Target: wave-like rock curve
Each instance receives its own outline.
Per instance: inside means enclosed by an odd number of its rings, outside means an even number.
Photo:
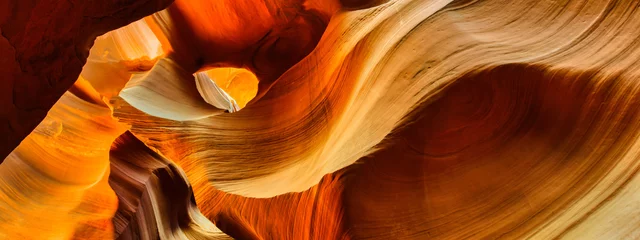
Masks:
[[[638,35],[633,31],[638,25],[637,16],[628,10],[637,8],[637,2],[567,1],[562,5],[552,2],[495,0],[466,2],[436,1],[393,1],[371,8],[355,11],[339,11],[333,16],[317,46],[310,54],[282,74],[257,101],[237,113],[220,115],[193,122],[175,122],[149,117],[123,104],[114,114],[133,126],[132,131],[182,166],[198,166],[185,170],[191,181],[208,181],[220,190],[247,196],[268,197],[292,191],[300,192],[316,184],[324,175],[345,167],[372,152],[388,133],[402,124],[410,111],[439,93],[467,73],[509,64],[535,65],[578,72],[594,71],[603,76],[621,74],[630,79],[635,75],[638,49],[634,48]]]
[[[0,3],[0,74],[8,79],[1,88],[0,116],[7,124],[1,126],[0,154],[9,155],[0,166],[0,237],[33,238],[32,228],[40,231],[38,238],[210,239],[234,237],[241,239],[401,239],[520,238],[615,239],[638,238],[638,148],[640,32],[640,2],[633,0],[574,0],[552,1],[516,0],[390,0],[386,1],[310,0],[180,0],[150,17],[99,39],[79,79],[80,67],[87,58],[89,39],[165,7],[170,1],[110,1],[95,5],[70,1],[56,5],[48,0]],[[243,68],[251,72],[242,86],[227,90],[247,105],[240,112],[211,75],[224,68]],[[18,144],[50,110],[48,115],[22,143]],[[111,55],[108,49],[123,50]]]

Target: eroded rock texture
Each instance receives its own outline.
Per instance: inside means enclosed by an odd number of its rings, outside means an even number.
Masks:
[[[301,193],[290,193],[266,199],[249,198],[226,193],[207,186],[194,186],[195,189],[199,189],[195,196],[198,200],[198,205],[205,216],[215,221],[217,226],[225,232],[236,239],[351,239],[345,219],[342,199],[344,192],[343,184],[349,177],[344,170],[326,176],[315,186]]]
[[[126,130],[126,126],[111,118],[111,111],[104,103],[100,105],[90,100],[98,94],[89,92],[80,81],[73,90],[79,94],[75,95],[70,92],[65,93],[35,130],[6,158],[0,167],[0,239],[67,239],[71,238],[104,239],[113,238],[113,228],[111,219],[118,205],[116,196],[108,183],[109,171],[109,148],[116,137]]]
[[[147,147],[128,131],[117,139],[111,149],[111,166],[112,170],[109,180],[110,184],[119,197],[119,207],[113,219],[115,230],[115,238],[121,239],[231,239],[202,215],[195,204],[190,187],[183,172],[173,163]]]
[[[357,11],[339,11],[334,14],[315,50],[280,76],[268,89],[264,95],[241,111],[188,122],[167,121],[150,117],[125,105],[116,110],[116,115],[133,125],[133,131],[180,165],[193,166],[193,170],[185,169],[191,181],[208,181],[221,190],[248,196],[267,197],[292,191],[302,191],[317,183],[323,176],[349,165],[374,150],[387,134],[412,117],[407,117],[412,109],[429,101],[447,86],[455,82],[465,74],[508,64],[535,65],[550,71],[566,71],[575,74],[588,71],[595,72],[597,79],[618,75],[625,79],[634,78],[638,51],[634,44],[638,34],[634,31],[637,15],[629,10],[637,8],[635,1],[617,2],[587,1],[544,2],[524,1],[486,1],[464,2],[434,1],[392,1],[375,7]],[[191,34],[205,35],[200,39],[191,37],[189,44],[177,44],[169,38],[172,45],[196,46],[209,39],[208,31],[191,30]],[[202,18],[202,12],[183,10],[181,14]],[[183,22],[167,21],[165,25],[178,28]],[[209,63],[217,60],[202,60],[200,52],[190,57]],[[184,34],[167,31],[169,36]],[[171,7],[167,11],[179,11]]]
[[[3,78],[0,82],[0,122],[0,158],[4,159],[45,117],[49,110],[77,78],[88,55],[89,49],[95,37],[125,25],[168,6],[172,0],[145,0],[141,1],[131,0],[90,1],[20,0],[5,0],[0,3],[0,74]]]
[[[478,0],[474,1],[430,0],[349,1],[345,0],[176,0],[171,6],[144,19],[99,37],[87,58],[87,40],[118,25],[98,25],[80,21],[43,28],[45,18],[62,19],[88,15],[59,14],[69,9],[93,9],[86,3],[66,7],[66,2],[47,15],[34,11],[45,5],[9,2],[10,9],[36,9],[30,14],[1,14],[0,73],[8,76],[5,111],[9,123],[3,144],[9,152],[30,127],[75,80],[79,79],[29,137],[0,166],[0,207],[9,214],[0,216],[0,237],[33,238],[28,229],[40,229],[42,238],[202,239],[248,239],[640,239],[639,126],[640,2],[633,0]],[[122,25],[167,6],[149,2],[137,2],[114,13],[105,3],[99,16],[123,16],[135,11],[131,18],[106,17],[96,21],[114,20]],[[65,37],[48,45],[54,29]],[[43,79],[51,79],[45,87],[36,84]],[[51,214],[38,214],[49,208]]]
[[[547,239],[559,237],[567,239],[634,239],[638,237],[637,198],[633,196],[639,180],[636,147],[638,143],[638,108],[632,102],[638,103],[638,82],[618,75],[599,77],[595,71],[580,72],[549,70],[542,66],[509,64],[465,75],[443,93],[441,97],[422,109],[417,109],[415,119],[403,129],[388,137],[385,148],[363,159],[364,163],[355,171],[353,180],[346,184],[345,207],[354,239],[425,239],[429,238],[448,239],[491,238],[524,239]]]

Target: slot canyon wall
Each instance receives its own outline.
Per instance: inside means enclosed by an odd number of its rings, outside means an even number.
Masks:
[[[85,1],[9,0],[0,3],[0,121],[0,222],[0,239],[557,239],[640,239],[640,30],[640,1],[630,0],[131,0]]]

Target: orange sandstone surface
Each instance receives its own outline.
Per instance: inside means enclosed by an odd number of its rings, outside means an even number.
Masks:
[[[209,0],[82,1],[10,0],[0,3],[0,112],[0,198],[0,239],[559,239],[640,239],[640,63],[640,2],[633,0]]]

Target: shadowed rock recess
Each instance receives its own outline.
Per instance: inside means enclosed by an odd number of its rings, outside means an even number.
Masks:
[[[147,0],[63,1],[41,0],[4,0],[0,7],[0,156],[0,239],[533,239],[640,239],[640,19],[640,0]]]

